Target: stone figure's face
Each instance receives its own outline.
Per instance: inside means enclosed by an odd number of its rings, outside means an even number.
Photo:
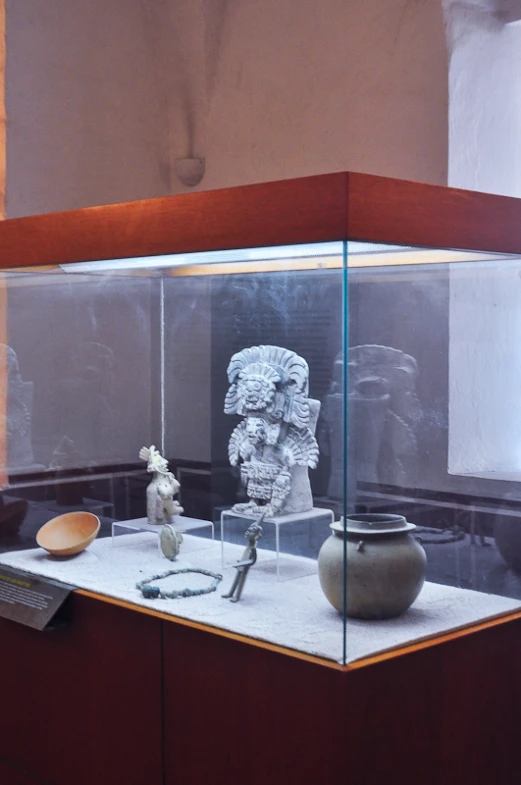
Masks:
[[[150,455],[149,460],[149,465],[148,467],[149,471],[166,472],[168,471],[168,461],[160,455],[160,453],[154,450]]]
[[[260,375],[247,374],[249,375],[240,376],[238,383],[238,397],[243,409],[249,411],[263,411],[273,400],[276,390],[274,382]]]
[[[245,538],[247,538],[251,545],[254,545],[256,541],[262,537],[263,531],[262,527],[256,523],[254,523],[249,526],[244,535]]]
[[[247,417],[246,428],[246,435],[251,444],[255,446],[260,446],[266,443],[267,439],[267,432],[265,420],[262,417]]]

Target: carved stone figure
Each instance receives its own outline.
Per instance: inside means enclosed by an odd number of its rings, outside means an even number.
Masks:
[[[31,439],[31,427],[33,400],[33,382],[23,382],[16,353],[12,348],[4,344],[0,344],[0,366],[7,369],[7,400],[6,415],[2,424],[6,432],[7,454],[7,465],[11,468],[17,468],[32,465],[34,460]]]
[[[240,561],[234,565],[237,572],[229,592],[223,595],[223,598],[229,598],[231,602],[237,602],[240,600],[249,569],[254,565],[257,559],[257,552],[256,547],[258,540],[262,537],[263,531],[261,524],[266,514],[265,510],[260,517],[253,523],[249,526],[244,535],[248,542],[247,546]]]
[[[232,432],[228,449],[230,464],[240,467],[241,477],[250,501],[233,505],[234,512],[274,516],[309,511],[313,506],[307,467],[316,468],[319,452],[314,432],[320,406],[319,402],[308,397],[309,370],[306,361],[294,352],[278,346],[257,346],[244,349],[232,357],[227,371],[230,386],[226,396],[224,410],[226,414],[239,414],[244,418]]]
[[[349,495],[353,499],[355,481],[403,485],[413,479],[417,460],[416,427],[421,418],[421,407],[416,393],[417,363],[413,357],[391,347],[376,345],[360,345],[348,349],[348,377],[349,459],[350,469],[348,473]],[[328,494],[332,499],[341,499],[343,492],[343,437],[341,424],[343,419],[344,396],[342,388],[343,366],[343,354],[336,357],[331,389],[324,403],[320,440],[321,446],[331,460],[331,471]]]
[[[147,522],[152,525],[171,524],[174,515],[183,513],[183,509],[174,498],[180,488],[180,484],[168,469],[168,461],[162,457],[153,444],[150,448],[142,447],[139,453],[140,460],[147,461],[147,471],[153,474],[152,480],[147,488]]]

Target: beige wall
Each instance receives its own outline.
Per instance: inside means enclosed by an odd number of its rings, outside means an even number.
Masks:
[[[268,0],[236,5],[237,11],[230,21],[230,34],[233,44],[223,58],[218,100],[213,103],[208,125],[212,129],[213,143],[209,140],[207,149],[221,153],[210,157],[209,180],[253,181],[344,169],[350,169],[432,182],[445,182],[447,149],[447,93],[446,48],[438,0],[415,2],[391,0],[314,0],[310,2]],[[229,129],[229,116],[237,117],[237,127]],[[252,31],[258,31],[252,42]]]
[[[346,169],[360,170],[439,183],[446,182],[447,144],[447,61],[440,0],[143,0],[45,0],[7,0],[7,104],[8,113],[7,214],[13,216],[160,195],[185,189],[171,173],[174,158],[197,154],[206,158],[207,170],[201,189]]]
[[[155,89],[151,61],[151,43],[147,34],[143,4],[138,0],[6,0],[7,34],[6,98],[8,122],[7,143],[7,212],[9,217],[150,196],[165,191],[158,152],[166,125]]]

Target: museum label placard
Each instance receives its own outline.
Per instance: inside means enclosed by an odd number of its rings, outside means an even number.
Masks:
[[[70,620],[66,601],[74,587],[56,581],[9,568],[0,565],[0,617],[11,620],[40,631],[52,629],[65,623]]]

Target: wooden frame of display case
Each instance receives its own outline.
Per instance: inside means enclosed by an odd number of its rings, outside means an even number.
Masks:
[[[312,784],[395,785],[484,785],[517,782],[521,765],[516,719],[521,707],[521,613],[516,613],[371,658],[346,667],[84,591],[73,593],[74,623],[68,628],[43,634],[0,620],[2,695],[0,726],[0,782],[4,785],[91,785],[105,783],[132,785],[219,785]],[[198,251],[343,240],[521,254],[521,200],[355,174],[342,173],[18,219],[0,223],[0,269]]]
[[[505,253],[521,253],[520,205],[517,199],[353,173],[339,173],[214,191],[202,192],[9,220],[0,225],[0,268],[61,264],[71,262],[250,247],[331,241],[344,239],[439,248],[454,248]]]

